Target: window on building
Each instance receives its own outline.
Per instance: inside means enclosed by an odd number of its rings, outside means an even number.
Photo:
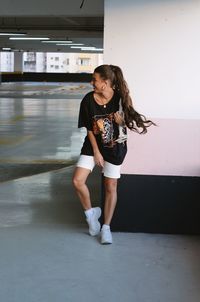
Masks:
[[[90,64],[90,60],[91,62],[90,58],[78,58],[78,65],[81,66],[89,66]]]
[[[55,57],[55,61],[59,61],[59,57]]]
[[[23,57],[24,61],[34,61],[35,63],[36,59],[36,53],[34,52],[24,52]]]

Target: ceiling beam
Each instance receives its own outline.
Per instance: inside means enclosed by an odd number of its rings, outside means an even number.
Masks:
[[[57,1],[51,0],[42,0],[44,1],[38,0],[31,1],[23,0],[0,0],[0,6],[1,8],[0,12],[0,16],[42,16],[65,16],[69,17],[76,16],[83,16],[87,17],[92,16],[104,16],[104,0],[85,0],[81,9],[82,0],[55,0]]]

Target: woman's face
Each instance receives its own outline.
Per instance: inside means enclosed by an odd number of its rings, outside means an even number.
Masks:
[[[101,75],[97,73],[93,73],[91,84],[93,86],[94,92],[98,93],[102,93],[103,91],[104,89],[105,91],[107,84],[106,86],[106,81],[101,78],[100,76]]]

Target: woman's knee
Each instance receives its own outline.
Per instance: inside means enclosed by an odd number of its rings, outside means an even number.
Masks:
[[[75,175],[74,175],[72,179],[73,186],[77,189],[79,189],[83,184],[84,186],[85,182],[82,178],[78,177]]]
[[[88,175],[87,170],[86,172],[79,169],[76,169],[73,176],[72,180],[73,186],[77,189],[78,189],[82,186],[85,185],[86,180]]]
[[[108,193],[115,193],[117,189],[117,179],[107,178],[106,178],[104,183],[105,187],[105,191]]]

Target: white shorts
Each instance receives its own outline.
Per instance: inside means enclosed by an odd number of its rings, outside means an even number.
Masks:
[[[110,163],[106,161],[104,161],[104,166],[102,170],[103,175],[106,177],[112,178],[116,178],[116,179],[120,178],[120,175],[121,165],[115,165]],[[95,165],[94,157],[93,156],[85,155],[80,155],[79,159],[76,166],[88,169],[92,171]]]

